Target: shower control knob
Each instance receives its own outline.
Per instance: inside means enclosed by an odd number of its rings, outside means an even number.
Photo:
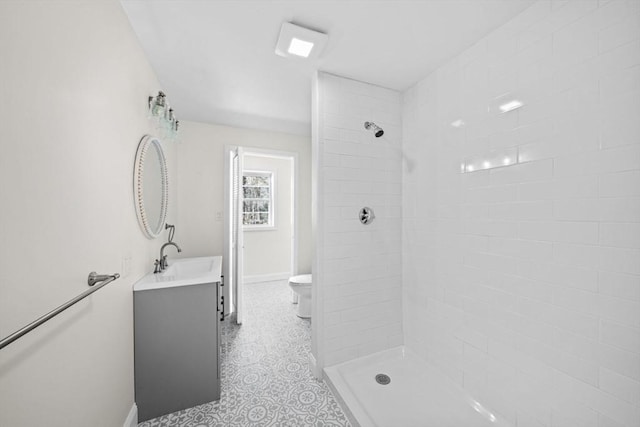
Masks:
[[[374,217],[373,210],[368,207],[364,207],[360,210],[359,215],[359,219],[362,224],[366,225],[373,221]]]

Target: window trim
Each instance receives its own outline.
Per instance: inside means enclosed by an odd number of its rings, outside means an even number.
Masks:
[[[242,179],[246,176],[268,176],[270,183],[269,187],[270,189],[270,193],[269,204],[270,208],[268,212],[269,214],[269,224],[244,224],[244,209],[242,213],[242,226],[244,231],[260,231],[275,230],[277,229],[276,224],[276,176],[275,171],[259,170],[244,170],[242,173]],[[244,184],[241,184],[241,191],[243,191],[243,201],[245,200],[244,195]]]

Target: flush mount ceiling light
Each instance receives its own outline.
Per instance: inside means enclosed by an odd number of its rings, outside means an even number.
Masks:
[[[283,57],[316,58],[319,56],[328,39],[328,35],[299,26],[291,23],[283,23],[281,28],[280,33],[275,50],[276,54]]]
[[[310,54],[314,46],[314,43],[298,39],[294,37],[291,42],[287,51],[291,54],[307,58]]]

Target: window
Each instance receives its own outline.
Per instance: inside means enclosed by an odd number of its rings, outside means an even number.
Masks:
[[[273,194],[273,172],[245,171],[243,175],[242,187],[243,195],[243,225],[247,228],[261,228],[274,227]]]

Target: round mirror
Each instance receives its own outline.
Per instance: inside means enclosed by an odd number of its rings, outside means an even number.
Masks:
[[[160,141],[153,136],[145,135],[139,143],[136,155],[134,174],[134,190],[136,210],[139,223],[145,236],[149,238],[156,238],[162,230],[165,222],[168,202],[168,176],[166,162]]]

